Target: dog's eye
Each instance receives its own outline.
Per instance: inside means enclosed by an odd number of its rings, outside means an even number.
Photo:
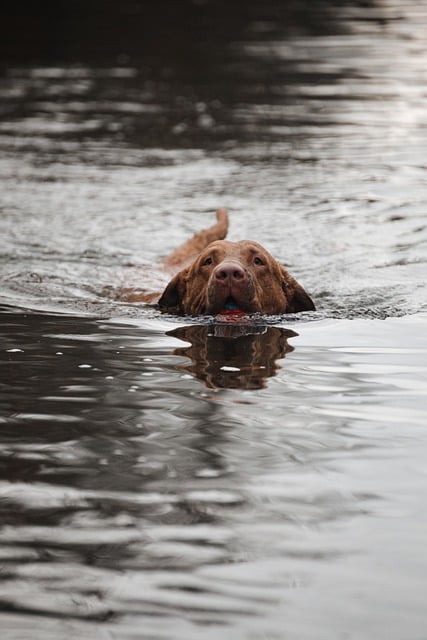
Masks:
[[[202,264],[203,264],[203,266],[207,265],[211,265],[213,263],[213,259],[210,257],[209,257],[205,259]]]
[[[257,265],[263,265],[265,264],[263,260],[261,258],[257,257],[255,257],[254,260],[254,264]]]

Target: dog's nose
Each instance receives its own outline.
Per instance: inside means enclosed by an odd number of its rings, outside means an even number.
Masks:
[[[226,281],[233,282],[243,281],[246,277],[246,273],[244,269],[237,263],[233,262],[224,262],[217,266],[214,273],[216,280],[224,282]]]

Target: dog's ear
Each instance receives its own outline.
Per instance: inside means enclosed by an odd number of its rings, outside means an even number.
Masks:
[[[303,288],[302,286],[297,283],[294,289],[291,297],[287,301],[287,306],[286,313],[295,313],[303,311],[308,311],[315,310],[315,306],[311,298]]]
[[[303,311],[308,311],[315,310],[315,306],[311,298],[300,284],[288,273],[286,269],[282,265],[282,272],[283,276],[282,283],[282,288],[285,294],[287,302],[285,313],[297,313]]]
[[[169,283],[163,292],[158,303],[161,311],[173,313],[184,313],[183,301],[186,291],[186,270],[178,273],[174,277]]]

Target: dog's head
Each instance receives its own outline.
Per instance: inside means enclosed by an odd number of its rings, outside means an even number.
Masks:
[[[159,301],[160,309],[166,312],[193,315],[215,315],[228,309],[250,313],[272,314],[291,313],[308,310],[314,310],[314,304],[306,292],[287,271],[284,267],[280,264],[258,243],[251,241],[230,242],[223,239],[212,243],[187,267],[178,273],[167,286]]]

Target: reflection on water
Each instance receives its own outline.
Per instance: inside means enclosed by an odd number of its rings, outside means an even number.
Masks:
[[[279,367],[277,360],[282,358],[294,348],[288,344],[288,339],[298,335],[294,330],[262,325],[253,325],[220,323],[212,325],[200,325],[180,327],[169,332],[169,334],[191,344],[190,347],[176,349],[174,354],[186,356],[191,359],[191,364],[181,368],[191,373],[204,382],[208,388],[260,389],[264,387],[268,378],[275,375]]]
[[[414,639],[425,624],[424,590],[426,559],[424,554],[425,414],[422,410],[427,380],[425,318],[417,317],[378,322],[362,320],[298,324],[299,334],[277,327],[259,326],[252,335],[233,325],[178,326],[152,321],[133,325],[90,318],[2,310],[0,459],[0,553],[3,569],[0,596],[4,637],[56,638],[115,635],[125,639],[141,632],[153,638],[224,637],[225,630],[238,639],[280,635],[285,616],[291,637],[341,637],[334,630],[362,629],[366,638],[387,616],[396,632],[379,633],[380,638],[400,638],[405,628]],[[255,377],[257,385],[211,391],[194,374],[217,379],[214,358],[220,363],[249,363],[248,381]],[[255,362],[267,362],[271,376],[264,389],[252,388],[266,382],[266,372],[252,371]],[[286,365],[279,370],[274,359],[287,353]],[[410,622],[401,611],[413,612]],[[288,339],[297,347],[290,353]],[[177,347],[184,338],[189,347]]]
[[[0,628],[5,640],[136,639],[340,639],[419,640],[425,636],[426,517],[427,457],[425,390],[427,385],[426,160],[427,5],[422,0],[310,1],[130,0],[111,2],[6,3],[0,23],[0,328]],[[218,206],[230,208],[230,239],[254,238],[267,247],[313,295],[318,312],[298,317],[273,317],[245,327],[161,315],[155,308],[109,300],[101,291],[162,280],[154,264],[196,230],[209,225]]]

